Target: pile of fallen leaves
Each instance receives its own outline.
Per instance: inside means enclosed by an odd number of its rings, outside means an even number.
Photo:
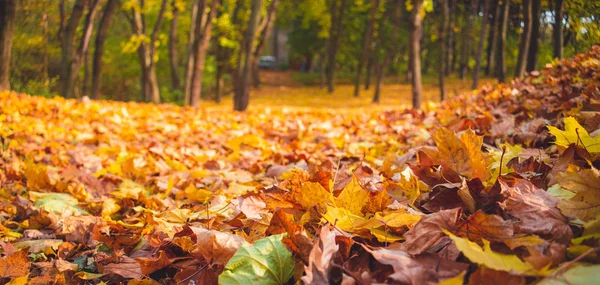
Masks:
[[[553,64],[527,78],[452,99],[431,112],[401,111],[311,111],[292,109],[261,109],[244,113],[198,110],[167,105],[50,99],[11,93],[0,93],[0,284],[100,283],[159,284],[342,284],[402,283],[411,284],[486,284],[493,281],[509,284],[592,284],[600,278],[600,46],[585,54]]]

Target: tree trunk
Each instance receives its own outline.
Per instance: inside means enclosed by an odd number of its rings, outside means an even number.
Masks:
[[[481,27],[479,36],[479,40],[477,52],[475,60],[475,65],[473,73],[473,80],[472,89],[476,89],[478,85],[479,76],[481,65],[481,61],[483,53],[484,45],[485,34],[489,17],[489,12],[490,0],[483,0],[483,15]]]
[[[506,54],[505,47],[506,37],[508,25],[509,11],[510,4],[509,0],[502,0],[502,10],[499,23],[498,21],[499,26],[496,53],[496,75],[500,83],[506,82],[506,65],[505,58]]]
[[[368,59],[365,72],[365,80],[364,89],[369,91],[371,79],[371,74],[373,67],[374,62],[373,64],[374,58],[373,60],[373,55],[372,50]]]
[[[364,38],[362,54],[359,59],[354,82],[354,96],[358,97],[360,93],[360,80],[363,67],[366,62],[370,56],[371,52],[372,39],[376,13],[379,7],[379,0],[374,0],[371,4],[368,21]]]
[[[177,32],[178,26],[179,10],[176,6],[176,0],[173,0],[172,5],[172,18],[170,28],[168,43],[168,52],[170,67],[171,82],[171,86],[173,90],[179,90],[181,87],[179,74],[178,70],[177,57],[178,59],[177,50]]]
[[[411,15],[410,34],[409,53],[409,57],[411,73],[412,97],[412,101],[413,109],[420,109],[421,105],[421,95],[422,91],[421,72],[420,49],[420,39],[422,24],[422,20],[421,11],[423,3],[423,0],[412,0],[413,8]]]
[[[529,0],[532,1],[532,19],[531,36],[530,40],[528,53],[527,58],[527,62],[526,71],[530,72],[536,69],[538,57],[540,36],[541,7],[541,0]]]
[[[106,39],[108,28],[110,25],[111,19],[115,11],[119,5],[119,0],[109,0],[105,6],[102,17],[100,21],[98,31],[96,35],[95,43],[95,47],[93,61],[92,76],[91,97],[94,99],[98,99],[100,94],[101,81],[102,77],[101,71],[102,69],[102,58],[104,51],[104,44]]]
[[[381,93],[382,82],[385,75],[386,68],[388,64],[392,58],[393,53],[396,51],[397,47],[398,32],[401,24],[400,22],[401,12],[404,6],[404,0],[396,0],[392,8],[391,19],[393,26],[390,43],[386,44],[380,44],[385,48],[383,61],[378,62],[375,56],[372,57],[374,62],[376,77],[375,89],[373,98],[372,103],[379,103],[381,97],[380,93]],[[382,35],[383,28],[384,24],[380,24],[380,35]]]
[[[448,0],[442,0],[441,6],[442,6],[442,15],[441,23],[439,31],[440,39],[439,37],[440,50],[439,75],[440,101],[444,101],[446,97],[444,77],[445,72],[446,54],[445,48],[446,46],[446,41],[449,23],[449,5]]]
[[[524,76],[527,59],[527,57],[529,50],[529,45],[531,38],[531,29],[532,21],[531,17],[532,9],[531,10],[532,5],[531,0],[523,0],[523,18],[524,26],[523,31],[520,38],[519,46],[519,50],[517,64],[515,73],[515,77],[521,78]]]
[[[156,77],[156,65],[155,61],[156,45],[159,33],[167,6],[168,0],[162,0],[160,10],[148,41],[140,44],[138,48],[138,56],[140,61],[141,73],[141,87],[143,100],[155,103],[160,103],[160,95],[157,78]],[[131,9],[132,15],[128,19],[132,27],[134,33],[138,36],[146,36],[146,27],[145,14],[142,13],[146,8],[142,5],[141,9]]]
[[[271,5],[270,5],[266,16],[263,20],[264,22],[260,25],[258,42],[253,52],[252,61],[252,73],[253,83],[255,88],[259,88],[260,84],[260,78],[258,65],[258,61],[261,53],[265,46],[266,42],[270,36],[271,31],[275,21],[276,13],[277,8],[279,0],[272,0]]]
[[[198,11],[205,11],[206,0],[195,0],[192,7],[191,24],[189,35],[188,48],[188,58],[186,66],[185,75],[184,105],[189,105],[191,100],[191,86],[190,84],[192,80],[194,64],[195,60],[194,59],[195,54],[194,50],[194,46],[197,26],[198,20],[197,18],[202,16],[203,13],[198,14]]]
[[[234,98],[234,109],[237,111],[244,111],[247,109],[249,102],[250,80],[250,72],[252,57],[252,48],[258,24],[262,4],[262,0],[252,0],[252,6],[250,18],[249,17],[247,28],[244,37],[241,54],[239,55],[244,56],[243,66],[238,67],[239,74],[238,78],[238,88],[236,88]]]
[[[563,48],[563,43],[564,39],[563,34],[563,27],[564,9],[563,0],[554,0],[554,9],[555,9],[554,13],[553,36],[553,45],[554,57],[557,58],[562,59],[564,55]]]
[[[0,6],[0,92],[10,90],[9,76],[12,46],[15,20],[16,18],[16,12],[17,0],[5,0]]]
[[[455,57],[453,50],[454,46],[454,29],[456,14],[457,0],[450,0],[449,24],[447,33],[448,35],[448,39],[446,49],[446,54],[445,75],[447,76],[450,74]]]
[[[478,13],[477,4],[477,0],[471,0],[470,8],[467,12],[471,12],[471,14],[467,16],[467,25],[463,39],[462,53],[461,57],[460,70],[460,78],[465,79],[468,70],[468,66],[469,60],[471,56],[471,52],[473,39],[474,27],[473,29],[475,19]]]
[[[346,3],[346,0],[342,0],[338,8],[336,4],[338,0],[334,0],[332,5],[333,9],[337,10],[337,16],[332,15],[332,28],[330,31],[330,44],[329,52],[327,56],[328,62],[328,75],[327,79],[328,83],[328,92],[333,93],[335,87],[336,67],[336,57],[338,48],[340,44],[342,31],[343,27],[343,20]],[[335,33],[331,34],[332,29]]]
[[[192,59],[194,60],[191,79],[191,82],[186,83],[186,89],[191,93],[187,96],[192,100],[189,103],[194,107],[198,107],[200,103],[202,87],[202,79],[206,53],[210,41],[212,26],[212,20],[216,14],[216,12],[219,1],[213,0],[208,14],[204,14],[204,9],[197,11],[197,18],[194,40],[195,40],[192,51],[194,55]],[[205,6],[199,4],[199,8]]]
[[[495,73],[494,67],[495,55],[497,45],[498,31],[498,26],[500,25],[500,21],[501,5],[500,0],[495,1],[494,15],[492,23],[490,26],[490,32],[488,40],[488,48],[487,63],[485,73],[488,77],[489,76]]]
[[[61,94],[68,99],[74,97],[74,86],[76,77],[76,73],[72,69],[78,69],[77,54],[74,44],[77,27],[86,7],[85,6],[85,1],[81,0],[77,0],[74,4],[71,15],[62,33],[62,53],[61,76]]]
[[[216,79],[215,86],[215,101],[216,103],[220,103],[221,101],[221,88],[222,84],[221,84],[223,68],[220,64],[217,64],[216,70],[215,81]]]

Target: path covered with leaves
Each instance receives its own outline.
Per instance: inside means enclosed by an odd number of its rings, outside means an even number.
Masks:
[[[600,170],[600,47],[585,54],[556,64],[511,85],[483,88],[476,93],[455,97],[432,112],[401,111],[310,111],[290,109],[261,109],[242,114],[224,111],[199,111],[167,105],[47,99],[20,94],[0,93],[0,235],[1,239],[0,284],[88,283],[171,284],[328,284],[404,283],[409,284],[487,284],[493,280],[507,284],[590,284],[600,279]]]

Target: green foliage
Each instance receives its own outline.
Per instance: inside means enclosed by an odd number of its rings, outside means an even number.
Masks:
[[[295,263],[291,253],[282,241],[285,234],[280,234],[267,237],[256,241],[254,245],[246,244],[239,248],[227,264],[223,272],[219,277],[219,284],[285,284],[294,274]]]

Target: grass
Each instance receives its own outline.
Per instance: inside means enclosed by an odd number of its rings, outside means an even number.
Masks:
[[[342,109],[379,108],[384,109],[411,106],[411,85],[407,83],[400,83],[398,79],[388,78],[382,88],[380,104],[373,104],[372,100],[374,89],[373,85],[368,91],[361,86],[361,93],[359,97],[353,97],[354,86],[350,84],[337,84],[334,93],[328,93],[326,89],[322,89],[317,85],[303,85],[294,80],[295,77],[292,72],[261,71],[262,84],[259,89],[252,89],[250,95],[250,108],[287,107],[330,109]],[[423,79],[423,103],[439,102],[439,86],[435,77],[428,77]],[[471,91],[471,80],[462,80],[451,77],[446,79],[446,89],[449,97],[458,94]],[[203,107],[212,109],[217,108],[232,108],[232,96],[228,95],[220,104],[208,101],[203,102]],[[482,78],[478,87],[496,83],[496,79]]]

